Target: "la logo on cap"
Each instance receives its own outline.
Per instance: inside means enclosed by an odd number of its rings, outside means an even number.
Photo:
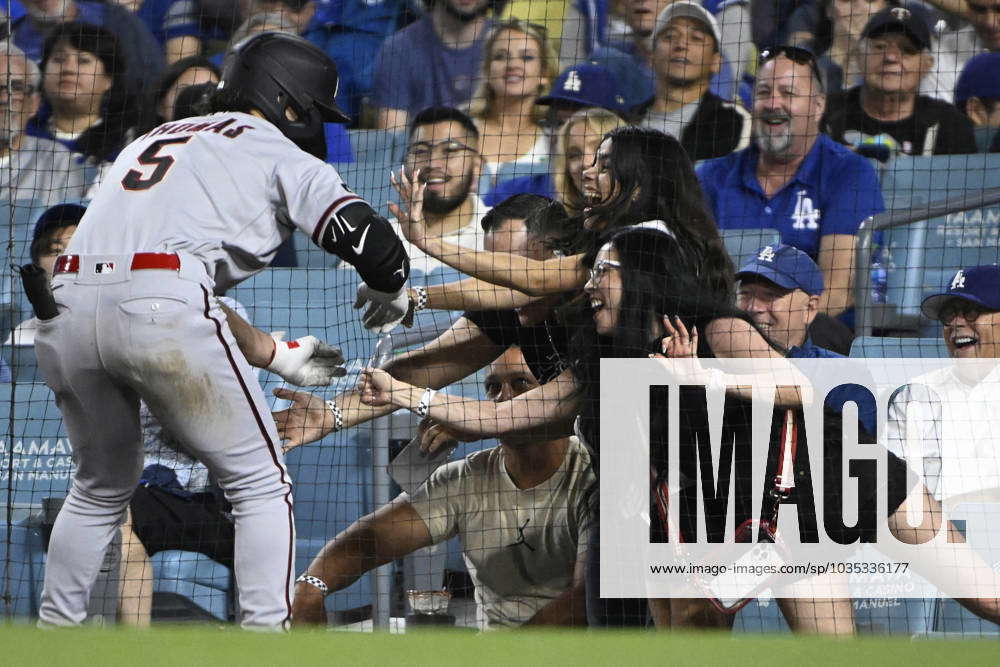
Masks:
[[[898,21],[904,21],[908,20],[912,16],[911,11],[903,7],[896,7],[890,10],[891,15]]]
[[[568,74],[563,86],[563,89],[567,91],[578,92],[581,90],[582,82],[576,70],[571,70]]]
[[[775,252],[771,246],[765,246],[759,254],[757,259],[760,261],[769,262],[773,262],[775,258]]]
[[[955,275],[951,283],[950,288],[952,290],[965,288],[965,277],[964,270],[959,270]]]

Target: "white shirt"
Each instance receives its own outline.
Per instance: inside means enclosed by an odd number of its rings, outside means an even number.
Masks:
[[[958,78],[969,59],[976,55],[987,51],[972,26],[966,26],[960,29],[943,31],[931,44],[931,53],[934,58],[934,65],[928,74],[921,80],[920,93],[926,95],[942,99],[950,103],[954,102],[954,91]]]
[[[572,586],[575,563],[587,550],[587,522],[586,491],[595,479],[588,454],[575,438],[571,438],[561,465],[549,479],[531,489],[518,489],[507,474],[501,447],[481,451],[437,469],[409,501],[426,525],[434,544],[458,535],[462,543],[464,558],[475,587],[478,621],[483,629],[523,624],[547,604]]]
[[[930,372],[899,391],[890,401],[886,434],[886,445],[889,450],[906,460],[911,469],[921,475],[926,486],[936,499],[943,501],[955,496],[1000,487],[1000,424],[994,415],[1000,404],[1000,368],[995,369],[978,384],[970,385],[957,377],[951,367]]]

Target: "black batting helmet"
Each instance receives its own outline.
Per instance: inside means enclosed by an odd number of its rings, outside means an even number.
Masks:
[[[335,101],[339,79],[336,64],[325,52],[301,37],[285,33],[266,32],[251,36],[234,46],[226,56],[218,89],[235,91],[256,108],[287,137],[304,150],[322,159],[326,158],[326,145],[323,122],[347,123],[351,119],[337,107]],[[289,108],[293,111],[295,120],[290,120],[286,113]]]

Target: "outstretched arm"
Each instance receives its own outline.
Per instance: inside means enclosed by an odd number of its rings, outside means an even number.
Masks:
[[[460,281],[426,286],[427,300],[426,309],[466,311],[495,310],[505,310],[524,307],[537,299],[512,289],[492,284],[476,278],[467,278]]]
[[[521,626],[564,626],[579,627],[587,625],[586,608],[585,575],[585,562],[579,559],[575,565],[573,583],[570,588],[544,606]]]
[[[288,382],[297,386],[317,386],[328,385],[333,378],[345,375],[344,360],[340,349],[319,340],[314,336],[306,336],[291,342],[283,342],[284,332],[266,333],[250,324],[235,311],[220,300],[219,305],[226,315],[228,325],[240,350],[251,365],[268,370],[278,375]]]
[[[293,625],[326,625],[325,595],[345,588],[353,583],[363,574],[379,566],[400,558],[431,544],[432,538],[425,523],[407,499],[397,498],[372,514],[362,517],[324,546],[307,569],[306,574],[319,579],[329,590],[325,592],[312,583],[297,582],[293,613]]]
[[[394,173],[391,180],[400,194],[403,205],[389,204],[390,211],[396,216],[405,238],[425,252],[459,271],[489,283],[517,290],[531,296],[541,296],[563,292],[582,287],[586,283],[587,275],[580,262],[581,256],[558,257],[546,260],[536,260],[513,254],[471,250],[427,234],[422,212],[423,195],[426,184],[419,179],[419,169],[411,180],[404,169],[397,180]]]
[[[561,425],[577,414],[579,405],[577,386],[571,372],[567,370],[549,382],[507,401],[498,403],[468,399],[437,392],[430,402],[426,416],[460,432],[464,438],[480,438],[527,432],[549,426]],[[368,369],[363,371],[360,385],[361,399],[365,404],[378,406],[390,404],[397,408],[416,409],[426,390],[401,381],[382,370]]]
[[[408,352],[395,358],[386,365],[386,370],[407,382],[424,387],[441,388],[469,376],[495,359],[503,352],[503,347],[493,343],[473,322],[461,317],[443,334],[419,349]],[[296,447],[322,438],[335,429],[335,417],[322,397],[304,392],[295,392],[285,389],[276,389],[274,393],[280,398],[292,401],[294,405],[273,414],[280,434],[284,441],[283,447],[286,452]],[[362,403],[358,389],[340,393],[332,399],[340,413],[342,421],[340,431],[394,412],[396,408],[390,405],[372,406]]]

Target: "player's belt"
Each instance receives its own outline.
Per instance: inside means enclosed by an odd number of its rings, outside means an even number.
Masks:
[[[130,270],[149,270],[154,269],[179,271],[181,267],[180,257],[174,253],[135,253],[132,257]],[[53,274],[78,273],[80,269],[80,255],[62,255],[57,258],[54,267]]]

